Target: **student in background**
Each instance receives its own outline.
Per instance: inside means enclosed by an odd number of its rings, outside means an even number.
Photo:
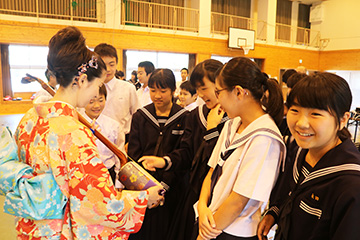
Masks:
[[[196,102],[197,96],[196,89],[191,85],[190,81],[184,81],[180,86],[180,90],[179,99],[180,103],[179,105],[189,111],[190,111],[196,108],[197,107],[197,103]]]
[[[122,150],[124,151],[124,145],[125,139],[119,139],[119,136],[124,136],[119,134],[120,128],[119,130],[120,125],[117,121],[101,113],[102,112],[106,104],[107,93],[104,84],[99,89],[99,94],[95,97],[85,106],[83,115],[89,122],[93,122],[95,128],[99,129],[103,135],[116,145]],[[116,155],[103,144],[100,140],[96,139],[95,142],[98,148],[100,158],[108,170],[112,179],[113,183],[117,189],[123,187],[117,178],[118,173],[120,169],[120,161]]]
[[[105,43],[101,43],[95,47],[94,52],[100,55],[100,56],[105,63],[107,68],[106,78],[104,84],[106,88],[107,92],[107,99],[103,114],[110,117],[119,122],[120,126],[119,139],[125,138],[120,135],[125,135],[126,143],[130,129],[132,116],[136,111],[140,107],[135,88],[133,85],[126,81],[121,81],[117,80],[115,76],[117,63],[118,63],[118,56],[115,48],[111,45]]]
[[[192,239],[257,239],[256,230],[261,217],[261,211],[267,204],[272,187],[275,183],[282,159],[285,152],[285,147],[280,133],[276,125],[282,120],[283,102],[281,90],[278,84],[273,81],[269,81],[262,73],[256,64],[248,58],[239,57],[232,59],[217,72],[215,93],[222,107],[231,119],[226,123],[210,158],[208,163],[210,169],[203,183],[198,203],[194,206],[198,214],[198,225],[195,229]],[[269,91],[269,100],[264,94]]]
[[[140,106],[143,107],[151,103],[152,103],[152,101],[150,97],[150,90],[148,86],[148,82],[151,75],[155,68],[152,62],[148,61],[143,61],[138,64],[138,68],[137,75],[139,82],[143,85],[136,91],[139,100]]]
[[[294,69],[288,69],[283,73],[282,78],[282,82],[286,84],[287,84],[287,81],[289,77],[293,74],[297,73],[298,72]]]
[[[45,74],[46,77],[48,81],[48,85],[55,91],[56,91],[56,87],[58,83],[57,84],[56,78],[52,72],[48,69],[46,69]],[[44,97],[43,100],[46,101],[47,101],[53,97],[50,93],[48,93],[45,89],[41,88],[41,90],[35,93],[34,98],[35,99],[39,97]]]
[[[187,80],[188,75],[189,77],[189,70],[186,68],[182,68],[181,71],[181,76],[182,82],[188,81]]]
[[[182,68],[180,72],[181,78],[181,82],[176,81],[176,90],[174,96],[175,99],[177,104],[181,105],[180,101],[179,100],[180,90],[180,86],[183,82],[187,81],[187,80],[189,73],[188,69],[186,68]]]
[[[296,240],[309,239],[358,239],[360,232],[359,224],[360,220],[360,153],[351,140],[351,136],[346,127],[350,114],[352,95],[348,83],[342,78],[332,73],[319,73],[301,79],[292,89],[288,98],[289,110],[287,116],[287,120],[290,130],[300,149],[289,164],[287,164],[285,170],[279,178],[276,185],[271,194],[270,208],[258,227],[258,239],[265,239],[271,227],[276,223],[278,224],[275,239],[281,240],[286,239]]]
[[[131,80],[130,78],[129,82],[132,83],[136,88],[137,91],[141,86],[141,84],[138,80],[137,75],[137,71],[133,70],[135,71],[132,71],[131,76]]]
[[[287,89],[285,102],[284,107],[284,115],[283,120],[279,128],[284,138],[287,148],[289,147],[289,143],[286,141],[290,140],[291,134],[287,125],[286,117],[288,110],[287,99],[290,92],[294,85],[303,78],[307,76],[307,75],[303,73],[293,72],[292,69],[288,70],[284,73],[283,78],[286,79],[286,83]],[[293,142],[293,138],[292,137],[291,142]]]
[[[224,125],[228,118],[226,114],[221,108],[215,94],[215,72],[224,65],[221,62],[213,59],[208,59],[196,65],[190,77],[190,83],[196,88],[198,95],[206,104],[200,105],[194,110],[190,112],[186,120],[186,124],[184,134],[181,140],[180,147],[162,158],[151,156],[146,156],[141,159],[145,168],[151,170],[165,168],[167,160],[170,164],[169,171],[176,171],[182,173],[187,178],[185,194],[181,197],[172,222],[170,228],[167,239],[178,240],[188,240],[191,236],[195,221],[195,215],[193,205],[199,198],[201,187],[204,179],[209,169],[207,162],[211,154]]]
[[[173,95],[176,87],[175,82],[175,77],[172,71],[168,69],[157,69],[150,75],[149,82],[150,96],[153,103],[147,105],[136,112],[133,117],[128,148],[128,154],[132,159],[137,160],[144,156],[151,155],[162,157],[171,152],[179,147],[181,137],[184,131],[185,121],[188,111],[173,102]],[[151,173],[156,179],[165,183],[170,186],[170,190],[165,194],[165,205],[151,210],[146,213],[143,226],[139,232],[130,236],[130,239],[149,240],[167,240],[166,236],[169,226],[171,220],[179,199],[183,194],[183,190],[184,180],[183,176],[173,171],[167,171],[171,166],[170,162],[167,162],[163,169],[159,169]]]
[[[303,78],[304,78],[308,75],[304,73],[296,73],[292,74],[287,80],[287,83],[286,84],[288,88],[287,96],[288,96],[291,90],[295,85],[298,82]]]
[[[115,77],[120,80],[125,80],[125,76],[124,72],[120,70],[116,70]]]

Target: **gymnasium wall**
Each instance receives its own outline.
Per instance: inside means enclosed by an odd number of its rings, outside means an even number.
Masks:
[[[213,55],[229,56],[233,57],[238,56],[243,56],[243,50],[234,50],[228,49],[226,40],[188,36],[181,36],[177,35],[135,31],[106,29],[102,28],[79,27],[85,36],[89,47],[93,47],[102,42],[106,42],[113,45],[117,48],[119,55],[119,69],[122,69],[122,50],[127,49],[132,50],[136,49],[184,53],[190,53],[195,54],[197,63],[209,58]],[[255,51],[250,51],[247,56],[253,58],[260,58],[264,59],[264,66],[262,70],[267,73],[272,77],[279,77],[279,72],[281,68],[296,68],[299,64],[299,59],[302,59],[302,64],[311,70],[327,69],[326,65],[320,64],[321,53],[319,51],[295,48],[261,44],[255,44]],[[35,45],[47,45],[49,40],[57,31],[66,26],[60,25],[40,24],[23,22],[7,21],[0,21],[0,43],[24,44]],[[23,102],[1,102],[0,114],[22,113],[31,107],[31,103]],[[321,59],[326,63],[331,61],[326,61],[326,56]]]

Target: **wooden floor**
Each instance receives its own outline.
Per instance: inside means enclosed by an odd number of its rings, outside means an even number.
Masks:
[[[12,115],[0,115],[0,126],[5,126],[9,127],[9,128],[14,134],[14,130],[15,132],[17,126],[21,119],[24,115],[25,114],[14,114]]]

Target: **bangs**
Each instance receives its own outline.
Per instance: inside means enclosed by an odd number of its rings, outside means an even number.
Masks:
[[[171,88],[166,81],[162,78],[152,78],[151,80],[150,78],[148,84],[150,88],[160,88],[162,89]]]
[[[205,75],[205,70],[202,63],[200,63],[200,64],[196,66],[190,76],[190,82],[195,88],[199,86],[203,86],[204,84],[203,79]]]
[[[148,84],[149,88],[159,88],[163,89],[170,88],[172,92],[176,90],[176,86],[175,77],[172,71],[168,69],[156,69],[151,75],[149,79]]]
[[[333,102],[332,97],[334,95],[328,92],[329,89],[325,89],[317,84],[316,85],[316,81],[312,81],[307,77],[306,77],[295,85],[290,92],[287,100],[289,107],[293,105],[298,105],[305,108],[311,108],[329,111],[330,107],[329,103]]]
[[[330,114],[335,115],[339,118],[346,112],[350,111],[351,104],[352,100],[352,96],[350,88],[346,81],[342,78],[334,74],[328,73],[321,73],[305,77],[295,84],[290,93],[288,97],[288,106],[290,107],[293,105],[298,105],[305,108],[311,108],[323,110],[328,111]]]

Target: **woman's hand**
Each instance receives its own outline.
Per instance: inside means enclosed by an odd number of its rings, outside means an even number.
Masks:
[[[257,233],[258,239],[261,240],[266,240],[267,238],[267,236],[270,230],[275,223],[275,220],[273,216],[269,214],[262,219],[258,226]]]
[[[164,200],[164,197],[159,193],[164,189],[160,186],[155,186],[148,189],[146,190],[149,192],[149,196],[147,206],[149,209],[154,208],[158,206],[163,204]]]
[[[222,233],[222,230],[220,230],[216,229],[216,225],[215,221],[213,217],[213,214],[210,209],[206,206],[200,207],[202,206],[198,206],[199,214],[199,234],[198,239],[213,239],[215,238]]]
[[[224,113],[225,113],[221,107],[221,106],[222,105],[218,104],[212,109],[211,109],[207,117],[207,130],[209,130],[213,128],[217,127],[217,126],[220,122],[223,117]]]
[[[151,171],[156,171],[156,168],[164,168],[166,164],[165,161],[166,161],[164,158],[155,156],[142,156],[138,161],[138,162],[142,162],[143,167],[148,170]]]

